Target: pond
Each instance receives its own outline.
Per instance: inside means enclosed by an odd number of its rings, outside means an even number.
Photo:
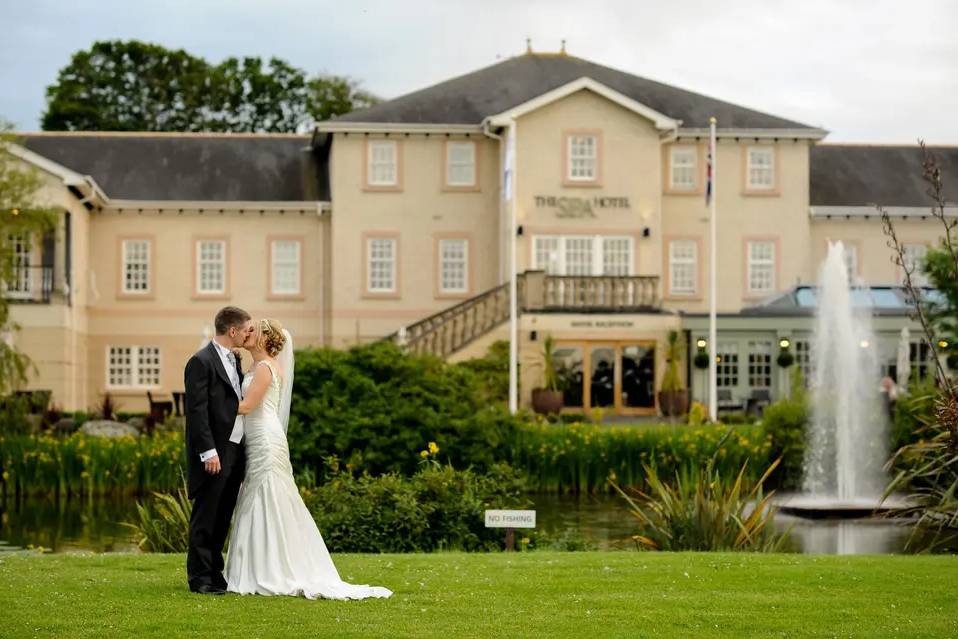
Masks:
[[[135,550],[129,530],[122,522],[134,520],[136,512],[135,500],[76,500],[29,499],[18,504],[10,500],[0,503],[0,551],[39,546],[58,552],[92,551],[97,552],[130,552]],[[537,494],[532,496],[537,515],[537,528],[553,539],[567,538],[583,540],[600,549],[634,549],[635,544],[630,537],[638,532],[634,520],[619,497],[611,495],[571,495]],[[907,525],[883,519],[835,520],[809,520],[778,514],[775,524],[780,531],[789,530],[788,550],[816,554],[884,554],[904,552],[910,529]]]

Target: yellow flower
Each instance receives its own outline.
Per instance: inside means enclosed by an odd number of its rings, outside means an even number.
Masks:
[[[427,450],[423,450],[420,452],[420,456],[424,459],[428,458],[429,454],[429,451]]]
[[[428,447],[429,454],[430,453],[434,455],[438,453],[440,449],[439,449],[438,445],[434,442],[429,442]]]
[[[530,539],[528,537],[524,537],[520,540],[523,545],[527,545],[530,543]]]
[[[2,475],[2,479],[6,482],[9,478],[9,473],[5,471],[4,471]]]

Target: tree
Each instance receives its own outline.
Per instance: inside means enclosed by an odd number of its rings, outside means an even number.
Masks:
[[[43,130],[176,131],[201,131],[205,122],[211,70],[207,62],[182,50],[170,50],[157,45],[132,40],[96,42],[89,51],[81,51],[74,54],[69,64],[60,71],[56,83],[47,88],[48,108],[42,119]]]
[[[216,131],[251,132],[289,132],[299,130],[309,123],[305,73],[282,60],[272,57],[265,66],[259,57],[246,57],[241,59],[229,58],[215,68],[212,77],[208,129]]]
[[[37,194],[41,183],[38,175],[24,167],[21,161],[11,153],[9,146],[16,143],[16,138],[10,134],[10,126],[0,120],[0,334],[7,335],[20,328],[11,321],[9,305],[4,291],[15,274],[13,240],[24,235],[49,233],[54,230],[56,217],[54,211],[39,204]],[[5,339],[0,339],[0,395],[4,395],[14,388],[26,382],[31,363],[28,357]]]
[[[321,121],[359,109],[366,108],[377,103],[381,100],[372,94],[361,89],[359,82],[347,77],[331,75],[321,75],[308,81],[309,98],[308,105],[309,112],[315,121]]]
[[[265,62],[259,57],[228,58],[217,66],[181,50],[135,41],[96,42],[89,51],[77,52],[59,74],[56,82],[47,89],[48,106],[42,122],[44,130],[293,132],[307,130],[318,121],[377,103],[375,96],[361,89],[357,81],[343,76],[323,75],[310,78],[305,72],[278,58]]]

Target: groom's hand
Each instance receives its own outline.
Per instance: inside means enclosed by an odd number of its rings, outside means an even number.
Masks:
[[[212,475],[218,475],[221,471],[221,464],[218,455],[212,457],[208,459],[204,462],[204,468],[206,472]]]

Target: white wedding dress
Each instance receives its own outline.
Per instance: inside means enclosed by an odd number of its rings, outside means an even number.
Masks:
[[[260,406],[246,416],[244,440],[246,455],[245,477],[238,498],[225,568],[228,591],[243,594],[303,596],[310,599],[357,599],[392,596],[388,588],[345,583],[340,577],[323,539],[294,482],[285,428],[279,416],[279,405],[284,394],[276,368],[268,361],[257,364],[268,366],[272,373],[272,381]],[[254,376],[249,372],[243,379],[244,395]]]

